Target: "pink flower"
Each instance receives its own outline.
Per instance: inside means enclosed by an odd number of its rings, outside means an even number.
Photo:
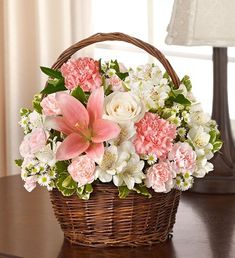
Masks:
[[[98,61],[93,60],[92,58],[85,57],[83,58],[75,59],[71,59],[67,62],[63,64],[61,68],[61,72],[63,76],[65,79],[65,85],[67,89],[72,89],[78,86],[80,86],[84,91],[88,92],[100,87],[102,82],[101,76],[99,72],[99,65]]]
[[[36,128],[29,134],[25,136],[19,148],[21,156],[24,157],[29,156],[39,151],[44,147],[45,147],[47,141],[47,137],[45,132],[43,128]]]
[[[95,178],[95,163],[92,159],[85,155],[81,156],[80,156],[73,160],[71,164],[68,167],[68,171],[72,177],[74,181],[75,181],[78,183],[78,187],[80,187],[84,185],[89,184],[93,182]]]
[[[48,118],[46,123],[48,127],[62,132],[68,136],[65,139],[61,144],[57,150],[56,155],[56,160],[65,160],[74,158],[85,152],[86,152],[89,157],[94,158],[100,157],[104,152],[104,147],[103,142],[117,137],[120,132],[120,127],[114,122],[102,119],[103,110],[104,94],[102,86],[101,88],[94,90],[89,97],[86,109],[82,103],[75,98],[65,93],[56,94],[56,99],[62,112],[62,116]]]
[[[55,93],[51,94],[50,94],[41,101],[41,106],[43,109],[43,114],[47,116],[58,115],[62,114],[61,113],[61,111],[59,107],[55,98]]]
[[[173,177],[177,176],[176,175],[173,171],[170,162],[166,161],[160,161],[159,163],[154,165],[149,168],[148,169],[146,175],[145,183],[147,187],[151,187],[153,188],[155,192],[169,192],[174,186],[174,182]]]
[[[37,177],[35,176],[30,176],[26,178],[24,186],[27,191],[30,192],[36,187]]]
[[[173,143],[172,143],[176,135],[176,125],[170,124],[167,120],[161,119],[158,115],[148,112],[146,112],[144,117],[139,122],[135,124],[136,128],[136,136],[134,140],[134,143],[137,153],[146,155],[149,154],[155,154],[160,159],[165,159],[169,151],[171,150]]]
[[[194,168],[195,170],[196,162],[196,154],[193,150],[191,146],[186,142],[182,143],[183,142],[179,142],[175,144],[174,144],[172,149],[171,150],[168,155],[168,159],[172,161],[173,161],[174,169],[175,167],[176,171],[187,172],[193,172]]]

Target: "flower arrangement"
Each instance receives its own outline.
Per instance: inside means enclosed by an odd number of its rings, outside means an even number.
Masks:
[[[65,196],[70,196],[76,193],[80,199],[88,199],[93,190],[92,185],[99,181],[103,183],[111,182],[119,189],[119,198],[124,198],[132,191],[151,197],[150,187],[156,192],[166,193],[175,188],[184,191],[193,186],[194,177],[204,177],[208,172],[213,170],[213,166],[209,161],[222,145],[216,122],[203,112],[201,106],[195,99],[192,93],[191,83],[187,75],[182,79],[179,88],[175,87],[167,73],[163,73],[156,64],[148,64],[128,69],[117,61],[102,62],[85,57],[66,61],[59,70],[41,67],[42,72],[49,76],[46,87],[33,98],[33,110],[22,108],[20,112],[21,118],[19,124],[23,128],[25,136],[20,146],[20,153],[23,159],[16,160],[16,164],[21,167],[21,177],[25,182],[24,186],[30,193],[38,184],[46,187],[49,191],[56,187]]]

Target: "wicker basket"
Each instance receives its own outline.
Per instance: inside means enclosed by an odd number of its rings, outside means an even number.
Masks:
[[[104,184],[98,183],[93,186],[94,191],[88,201],[81,200],[75,195],[68,197],[64,197],[58,190],[54,189],[50,195],[55,214],[60,224],[66,238],[73,244],[96,247],[115,246],[132,246],[149,245],[166,241],[171,235],[179,202],[181,192],[177,190],[173,190],[166,194],[151,192],[153,197],[149,199],[134,192],[128,195],[127,199],[119,199],[117,187],[108,183]],[[168,61],[160,51],[151,45],[140,40],[121,33],[98,33],[73,45],[62,53],[52,68],[58,69],[74,54],[79,50],[94,43],[110,40],[124,41],[141,48],[159,60],[170,76],[175,86],[179,87],[179,78]]]

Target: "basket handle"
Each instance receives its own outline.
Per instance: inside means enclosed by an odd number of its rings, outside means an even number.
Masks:
[[[132,37],[126,34],[118,32],[113,32],[115,33],[98,33],[93,35],[74,44],[67,49],[59,56],[57,60],[52,67],[52,69],[58,69],[74,54],[79,50],[85,47],[98,42],[109,41],[122,41],[133,44],[134,45],[144,50],[148,53],[154,57],[159,60],[159,61],[164,67],[167,72],[171,78],[175,86],[178,88],[180,84],[180,81],[176,73],[169,62],[161,52],[156,48],[148,43],[134,37]]]

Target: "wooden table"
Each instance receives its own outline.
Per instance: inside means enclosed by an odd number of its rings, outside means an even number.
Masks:
[[[53,258],[57,257],[66,258],[75,257],[84,258],[103,258],[107,257],[114,258],[122,257],[129,258],[169,258],[173,257],[182,258],[235,258],[235,195],[207,195],[191,193],[184,193],[181,200],[174,229],[174,237],[170,240],[163,244],[155,245],[151,247],[127,248],[105,248],[101,249],[72,246],[63,239],[63,235],[51,209],[48,192],[39,187],[31,193],[27,193],[24,189],[21,181],[20,176],[12,176],[0,179],[0,257]]]

